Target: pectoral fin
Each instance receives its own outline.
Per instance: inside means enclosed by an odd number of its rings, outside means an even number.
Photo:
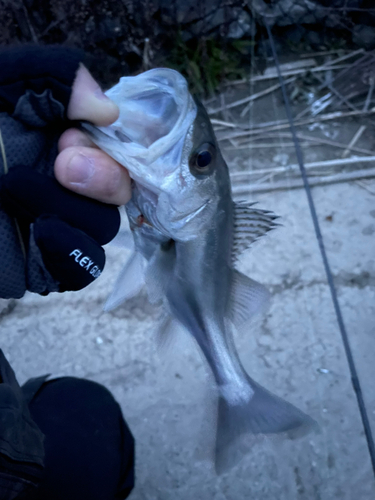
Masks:
[[[145,274],[145,281],[148,295],[150,303],[156,303],[164,300],[167,287],[173,275],[175,264],[175,252],[174,243],[171,239],[170,243],[162,244],[157,246],[150,260],[148,261],[148,265]]]
[[[245,323],[255,314],[262,311],[265,307],[270,297],[270,293],[264,286],[248,277],[236,270],[234,270],[232,285],[231,306],[229,318],[235,326],[237,328],[239,328]]]
[[[107,312],[116,308],[124,302],[137,295],[141,290],[145,283],[144,276],[145,260],[139,252],[134,252],[126,263],[123,269],[118,277],[113,290],[106,302],[103,310]]]
[[[119,231],[115,237],[109,244],[110,246],[129,249],[130,250],[134,250],[135,245],[134,244],[134,240],[133,235],[131,230],[127,228],[124,228]]]

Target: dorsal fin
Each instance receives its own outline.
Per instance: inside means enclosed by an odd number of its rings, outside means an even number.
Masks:
[[[252,243],[265,234],[279,225],[274,222],[278,217],[273,212],[254,208],[255,203],[234,203],[234,237],[232,257],[233,255],[233,261],[236,261],[240,254],[250,247]]]

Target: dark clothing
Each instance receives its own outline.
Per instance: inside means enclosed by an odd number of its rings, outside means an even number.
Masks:
[[[44,447],[43,442],[44,436],[32,418],[30,414],[27,402],[12,369],[1,350],[0,351],[0,500],[12,500],[18,498],[19,493],[28,491],[38,484],[42,477],[44,466]]]
[[[100,276],[105,264],[105,254],[102,246],[115,237],[120,225],[120,217],[117,207],[78,195],[62,187],[54,177],[54,165],[58,152],[58,140],[66,129],[77,126],[76,122],[68,120],[66,115],[73,84],[79,65],[86,58],[81,51],[58,46],[19,46],[0,50],[0,282],[0,298],[21,298],[27,290],[44,295],[53,292],[82,289]]]
[[[31,416],[45,436],[45,466],[44,475],[34,498],[38,500],[119,500],[127,497],[134,485],[134,440],[123,418],[120,407],[108,390],[95,382],[71,377],[64,377],[44,383],[29,405]]]
[[[44,377],[30,381],[20,388],[6,359],[0,350],[0,371],[2,378],[0,388],[0,500],[121,500],[128,496],[134,485],[134,440],[123,418],[120,407],[108,390],[95,382],[71,377],[67,377],[46,381]]]
[[[77,124],[67,119],[67,109],[77,71],[85,56],[81,51],[62,47],[22,46],[0,49],[0,298],[21,298],[27,290],[45,295],[53,291],[78,290],[93,282],[101,273],[105,260],[103,245],[111,240],[119,230],[120,218],[117,207],[79,196],[64,188],[54,179],[54,164],[58,151],[58,141],[63,131]],[[119,405],[105,388],[93,382],[69,377],[46,381],[47,376],[31,380],[21,388],[10,365],[0,349],[0,500],[119,500],[127,497],[134,484],[134,440],[123,418]]]

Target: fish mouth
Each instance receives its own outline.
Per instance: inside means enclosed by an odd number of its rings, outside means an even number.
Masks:
[[[106,140],[115,140],[110,135],[104,132],[93,125],[89,122],[85,121],[81,121],[80,126],[81,130],[94,140],[97,140],[103,138]]]
[[[172,218],[173,224],[175,229],[180,229],[183,227],[192,220],[204,210],[207,205],[208,205],[209,201],[207,200],[197,209],[192,212],[178,216]]]

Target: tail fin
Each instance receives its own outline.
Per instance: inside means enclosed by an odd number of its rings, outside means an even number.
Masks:
[[[316,425],[315,421],[291,404],[268,391],[250,379],[250,383],[254,393],[249,401],[236,404],[231,403],[222,396],[219,397],[215,460],[216,473],[220,474],[232,467],[248,452],[252,444],[251,435],[287,433],[291,437],[298,437],[307,433]]]

